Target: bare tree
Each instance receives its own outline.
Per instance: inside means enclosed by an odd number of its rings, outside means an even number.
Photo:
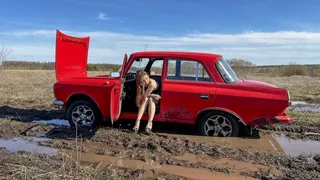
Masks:
[[[10,54],[11,53],[11,49],[5,48],[4,44],[2,44],[2,47],[0,49],[0,65],[2,65],[2,62],[5,61]]]

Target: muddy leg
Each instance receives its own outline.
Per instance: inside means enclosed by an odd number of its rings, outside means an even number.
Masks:
[[[133,129],[134,132],[137,132],[139,130],[140,122],[140,121],[142,117],[144,112],[145,112],[146,106],[148,104],[146,104],[148,100],[148,98],[145,98],[143,102],[141,104],[139,108],[137,117],[134,128]]]
[[[150,97],[148,100],[149,111],[148,115],[149,113],[149,118],[148,123],[146,127],[146,131],[147,133],[151,133],[152,125],[152,121],[154,117],[155,113],[155,103],[154,99]]]

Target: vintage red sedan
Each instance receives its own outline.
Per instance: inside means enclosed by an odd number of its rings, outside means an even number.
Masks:
[[[290,123],[291,119],[285,112],[291,104],[289,91],[263,82],[239,79],[233,70],[221,55],[216,54],[193,52],[140,52],[132,53],[130,57],[124,56],[123,63],[118,72],[114,72],[110,75],[96,76],[91,77],[87,76],[87,62],[89,42],[90,37],[72,37],[57,30],[56,39],[56,77],[57,81],[54,85],[54,91],[55,99],[52,104],[66,110],[67,119],[72,126],[93,126],[98,123],[106,121],[112,124],[119,119],[135,120],[138,109],[135,104],[136,84],[135,80],[137,70],[144,70],[160,85],[157,92],[162,97],[156,108],[156,114],[153,121],[172,122],[194,124],[200,135],[211,136],[221,136],[225,137],[238,136],[241,129],[258,125],[269,125],[277,123]],[[146,121],[148,117],[146,113],[141,119]]]

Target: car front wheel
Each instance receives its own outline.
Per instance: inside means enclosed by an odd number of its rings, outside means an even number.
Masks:
[[[239,134],[239,126],[235,118],[228,114],[222,112],[218,112],[214,111],[208,113],[201,118],[198,125],[200,135],[208,136],[223,137],[237,137]]]
[[[94,125],[98,122],[100,118],[100,114],[99,111],[94,104],[88,101],[80,100],[73,102],[70,106],[67,111],[67,118],[69,122],[69,123],[72,127],[76,126],[81,127],[90,127]]]

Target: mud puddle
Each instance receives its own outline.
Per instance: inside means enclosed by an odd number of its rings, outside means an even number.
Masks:
[[[277,142],[281,147],[285,154],[292,156],[307,155],[320,154],[320,142],[318,141],[306,140],[296,139],[292,139],[283,134],[279,134],[281,135],[272,135]]]
[[[54,148],[38,145],[38,142],[43,141],[50,140],[45,138],[31,137],[27,138],[23,138],[17,137],[19,138],[5,139],[0,139],[0,146],[1,148],[5,148],[7,151],[12,152],[26,151],[31,153],[44,154],[51,155],[53,156],[57,154],[58,150]]]
[[[286,109],[291,110],[299,112],[309,112],[320,113],[320,104],[311,104],[306,102],[300,101],[293,101],[291,106]]]
[[[273,174],[281,175],[281,173],[275,166],[269,165],[253,164],[255,163],[241,161],[233,159],[223,158],[214,158],[206,156],[197,155],[188,153],[186,153],[183,155],[174,157],[174,159],[185,161],[188,161],[192,163],[196,164],[200,162],[207,165],[212,167],[223,168],[229,168],[233,170],[231,171],[237,174],[241,174],[243,172],[256,172],[262,170],[266,171],[266,172],[270,170]]]
[[[189,135],[171,135],[177,137],[186,138],[190,140],[191,141],[197,142],[212,143],[216,143],[227,146],[232,147],[243,149],[256,151],[273,153],[276,152],[282,153],[283,151],[280,145],[276,140],[271,134],[261,134],[259,138],[254,138],[230,137],[226,138],[218,137],[209,137],[205,136]],[[165,135],[167,134],[163,134],[161,135]]]
[[[51,125],[60,126],[64,126],[69,127],[70,125],[68,121],[63,119],[52,119],[50,120],[36,120],[31,122],[36,123],[38,123],[46,125]]]
[[[96,165],[100,167],[110,166],[117,167],[123,167],[133,169],[142,169],[149,172],[149,176],[152,177],[156,176],[157,173],[162,173],[179,176],[191,179],[206,180],[212,179],[212,177],[223,179],[253,179],[253,178],[245,176],[238,174],[228,174],[220,172],[213,172],[208,169],[200,168],[193,168],[171,165],[162,165],[152,160],[143,161],[137,160],[125,159],[118,157],[103,155],[85,153],[80,155],[73,151],[66,151],[58,153],[62,155],[66,154],[71,157],[76,158],[83,163],[86,164]],[[148,178],[147,176],[143,178]]]

